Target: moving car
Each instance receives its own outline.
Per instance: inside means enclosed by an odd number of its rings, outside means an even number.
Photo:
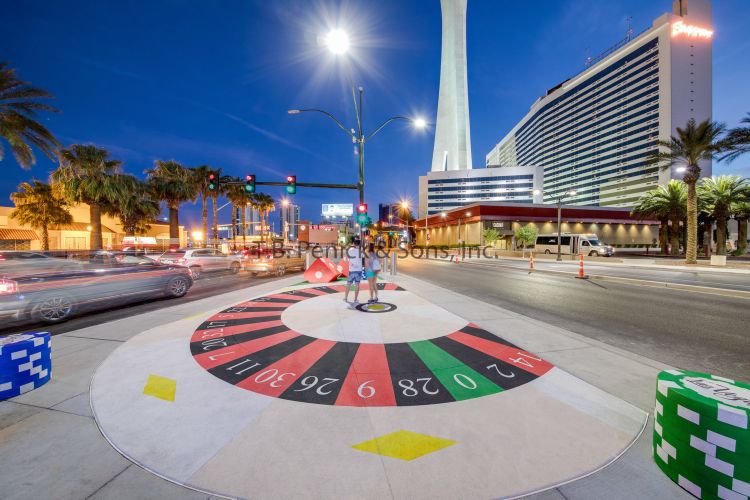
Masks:
[[[244,261],[243,266],[246,271],[250,272],[253,277],[259,274],[268,274],[272,275],[283,276],[287,270],[304,270],[306,260],[304,254],[294,249],[276,249],[274,250],[256,250],[248,252],[243,258]]]
[[[28,251],[0,251],[0,275],[4,272],[15,272],[22,271],[26,273],[37,272],[47,272],[79,269],[82,267],[80,262],[58,257],[40,252]]]
[[[614,248],[601,242],[596,234],[584,234],[562,233],[560,240],[560,250],[561,254],[577,254],[581,253],[590,256],[612,256],[615,252]],[[535,246],[536,253],[556,254],[558,250],[558,234],[547,234],[545,235],[538,235]]]
[[[229,271],[235,274],[239,272],[242,267],[242,259],[240,255],[230,254],[225,254],[218,250],[210,248],[200,248],[198,249],[180,249],[166,252],[156,259],[158,262],[166,264],[173,264],[186,267],[192,271],[193,279],[199,279],[204,272],[221,271]]]
[[[35,322],[58,323],[66,320],[78,312],[103,308],[149,298],[183,297],[193,284],[190,269],[176,265],[165,265],[140,257],[124,255],[102,255],[81,265],[78,269],[43,273],[29,272],[18,269],[11,272],[0,272],[0,318],[12,321],[22,321],[30,319]]]

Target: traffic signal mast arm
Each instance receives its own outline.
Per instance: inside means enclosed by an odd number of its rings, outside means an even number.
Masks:
[[[357,190],[358,186],[355,184],[338,184],[316,183],[297,182],[296,185],[299,187],[328,188],[339,189],[353,189]],[[283,187],[287,186],[287,182],[264,182],[256,181],[254,185],[273,186],[279,186]],[[221,185],[244,185],[246,181],[225,181],[221,180]]]

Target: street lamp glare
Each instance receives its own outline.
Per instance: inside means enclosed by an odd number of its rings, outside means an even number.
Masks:
[[[422,129],[426,127],[427,123],[424,118],[418,117],[413,120],[413,125],[418,129]]]
[[[683,173],[688,169],[684,166],[680,166],[676,168],[676,172],[679,173]]]
[[[541,194],[541,190],[537,189],[535,189],[534,191],[533,189],[533,194],[536,195],[537,195]]]
[[[288,109],[288,114],[292,115],[299,114],[300,112],[300,110],[298,109],[290,109],[289,111]]]
[[[401,205],[401,208],[405,210],[409,208],[409,205],[407,201],[402,201],[400,205]]]
[[[325,36],[324,42],[327,47],[333,54],[338,55],[346,53],[349,48],[349,37],[346,32],[340,29],[334,29]]]
[[[572,190],[567,193],[571,196],[575,196],[577,195],[577,191],[576,190]]]
[[[445,218],[446,216],[447,218],[447,214],[446,212],[442,212],[441,215],[441,217]]]

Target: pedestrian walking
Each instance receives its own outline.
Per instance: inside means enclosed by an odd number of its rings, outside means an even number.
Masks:
[[[370,297],[369,303],[374,303],[378,301],[377,277],[381,269],[380,260],[376,252],[374,243],[369,243],[368,252],[366,256],[366,276],[368,281]]]
[[[349,264],[349,270],[348,274],[344,300],[345,302],[349,303],[348,299],[351,288],[353,285],[355,287],[354,296],[354,301],[349,305],[353,308],[358,305],[359,286],[361,279],[363,267],[362,262],[362,257],[360,251],[360,240],[356,237],[352,239],[352,243],[346,248],[346,254]]]

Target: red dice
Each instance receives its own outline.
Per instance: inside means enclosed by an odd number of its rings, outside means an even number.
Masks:
[[[349,264],[348,260],[344,259],[341,259],[336,265],[336,269],[339,273],[340,275],[344,277],[348,277],[349,273]]]
[[[322,257],[315,260],[305,272],[303,277],[310,283],[327,283],[335,281],[339,276],[340,274],[335,265],[329,258]]]

